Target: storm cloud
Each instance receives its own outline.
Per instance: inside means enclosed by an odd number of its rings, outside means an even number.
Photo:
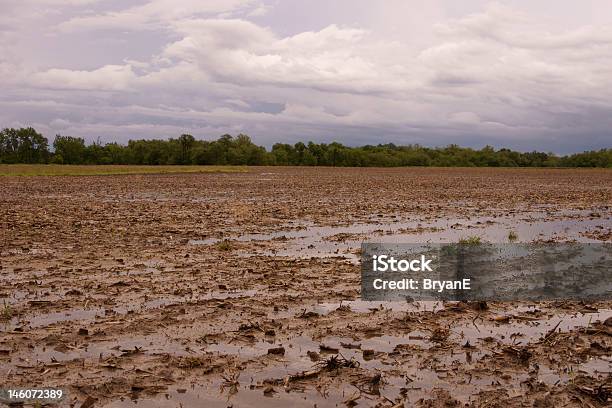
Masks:
[[[225,133],[247,133],[259,144],[305,140],[341,142],[350,145],[385,142],[434,146],[452,143],[476,147],[487,145],[525,150],[541,150],[564,153],[612,146],[612,6],[606,1],[563,2],[553,1],[459,1],[345,0],[330,1],[174,0],[0,0],[0,127],[33,126],[50,138],[57,133],[120,143],[132,138],[167,138],[186,132],[207,140]]]

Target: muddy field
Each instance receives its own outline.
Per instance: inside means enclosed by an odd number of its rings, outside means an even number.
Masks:
[[[609,406],[612,400],[612,301],[589,304],[575,302],[509,303],[385,303],[360,301],[358,251],[361,241],[418,242],[451,242],[475,235],[488,242],[508,242],[511,230],[520,242],[557,241],[612,242],[612,170],[389,169],[251,168],[249,173],[0,178],[0,387],[64,387],[69,395],[59,405],[81,407],[353,407],[451,406],[514,407]]]

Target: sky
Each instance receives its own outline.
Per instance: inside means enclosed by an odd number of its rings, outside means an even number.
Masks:
[[[197,138],[211,140],[223,134],[246,133],[259,145],[300,141],[339,142],[351,146],[384,143],[442,146],[452,143],[477,148],[489,145],[525,151],[538,150],[563,154],[612,146],[612,2],[605,0],[521,0],[496,2],[473,0],[0,0],[0,127],[32,126],[51,140],[57,134],[84,137],[86,141],[121,142],[138,138],[170,138],[188,132]]]

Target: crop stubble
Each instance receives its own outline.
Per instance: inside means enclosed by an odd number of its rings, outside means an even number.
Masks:
[[[130,175],[98,177],[0,177],[0,384],[19,386],[67,386],[70,396],[63,404],[90,402],[100,406],[132,406],[134,398],[143,406],[191,405],[222,406],[346,405],[373,406],[451,406],[465,402],[480,406],[561,405],[604,406],[610,402],[611,302],[588,304],[572,302],[461,304],[369,304],[359,301],[359,266],[354,262],[358,241],[401,234],[413,242],[426,238],[440,239],[479,235],[499,240],[516,228],[519,240],[585,240],[610,242],[611,226],[612,171],[606,170],[500,169],[342,169],[252,167],[248,173],[214,174]]]

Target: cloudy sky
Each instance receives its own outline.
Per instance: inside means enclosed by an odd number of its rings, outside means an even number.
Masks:
[[[564,153],[612,146],[612,3],[608,0],[520,0],[495,2],[476,0],[7,0],[0,0],[0,127],[34,126],[50,139],[58,133],[95,140],[124,142],[131,138],[168,138],[188,132],[201,139],[213,139],[224,133],[248,133],[258,145],[305,140],[328,142],[336,140],[349,145],[386,142],[435,146],[451,143],[476,147],[487,145]]]

